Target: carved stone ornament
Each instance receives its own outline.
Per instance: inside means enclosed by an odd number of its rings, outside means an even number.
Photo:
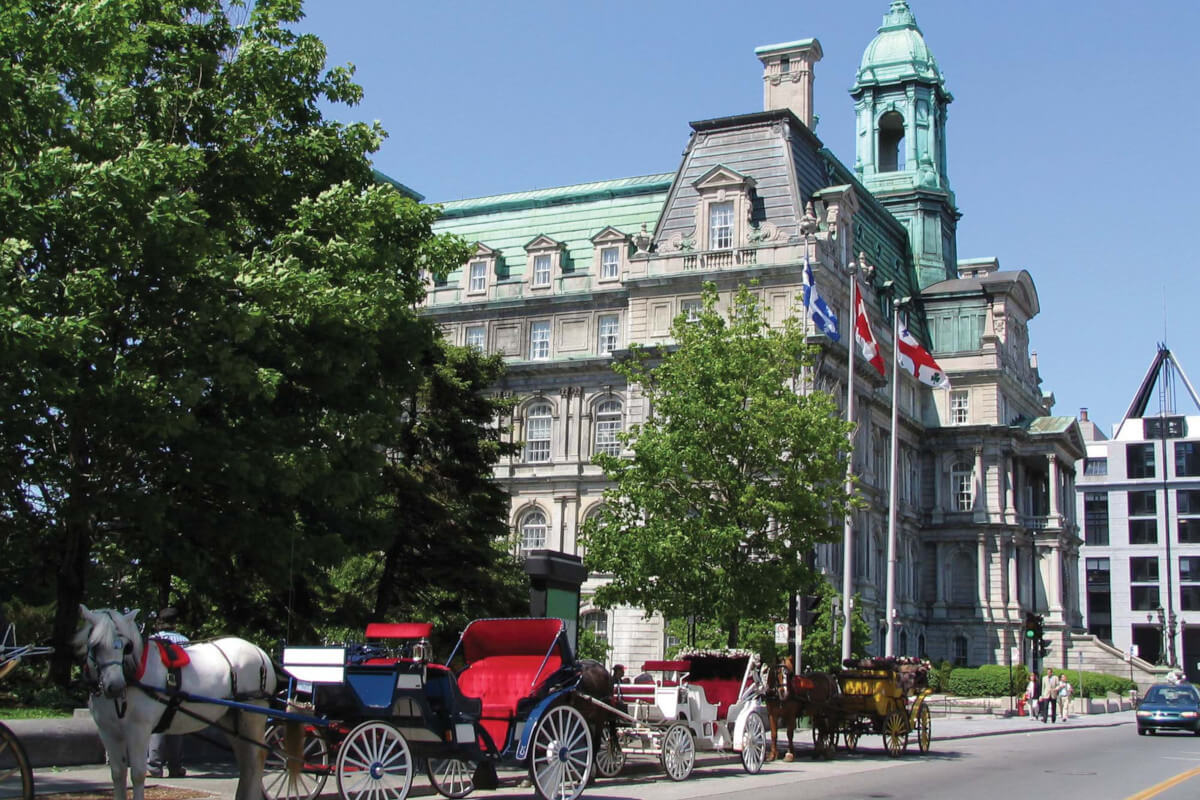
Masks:
[[[773,223],[769,221],[763,221],[757,225],[752,225],[747,232],[747,241],[751,244],[771,242],[782,238],[782,231]]]
[[[682,232],[677,232],[670,237],[667,243],[667,249],[682,252],[689,252],[695,249],[694,231],[685,236]]]
[[[800,221],[800,231],[802,235],[806,237],[811,236],[816,233],[819,227],[819,222],[815,214],[813,205],[811,201],[806,204],[804,214]]]
[[[652,240],[652,235],[648,233],[645,222],[643,223],[640,232],[635,234],[632,238],[637,254],[643,254],[648,253]]]

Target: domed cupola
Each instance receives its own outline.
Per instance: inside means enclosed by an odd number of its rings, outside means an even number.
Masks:
[[[906,0],[893,0],[876,35],[864,52],[851,93],[856,109],[856,171],[866,188],[908,227],[920,284],[924,286],[956,275],[956,224],[958,216],[947,173],[946,130],[947,107],[954,97],[945,89],[945,80]]]

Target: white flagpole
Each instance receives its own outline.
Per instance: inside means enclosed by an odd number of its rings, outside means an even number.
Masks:
[[[886,615],[885,656],[895,656],[896,577],[897,563],[897,528],[898,506],[897,492],[898,482],[898,390],[900,382],[898,335],[900,320],[900,304],[893,297],[893,338],[892,403],[891,416],[888,549],[886,577]]]
[[[847,462],[847,473],[845,486],[848,499],[853,495],[855,420],[855,352],[857,345],[857,267],[852,261],[849,267],[850,286],[849,334],[847,338],[848,360],[847,387],[847,420],[852,426],[848,435],[849,447]],[[844,528],[843,587],[842,608],[844,616],[842,635],[842,662],[851,657],[851,642],[853,587],[853,509],[847,511]]]

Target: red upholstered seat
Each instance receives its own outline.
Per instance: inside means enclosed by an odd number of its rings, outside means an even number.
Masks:
[[[717,705],[717,719],[723,719],[727,717],[729,707],[738,701],[741,687],[741,681],[734,679],[706,678],[688,681],[690,685],[702,687],[708,703]]]
[[[503,748],[507,738],[510,724],[515,717],[518,701],[533,694],[534,688],[561,667],[562,661],[559,653],[553,652],[548,659],[543,655],[491,655],[473,662],[458,675],[458,686],[463,695],[480,699],[482,706],[481,724],[491,737],[497,748]]]

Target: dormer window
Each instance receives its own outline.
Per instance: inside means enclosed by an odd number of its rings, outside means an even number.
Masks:
[[[553,277],[562,272],[563,243],[544,235],[540,235],[524,246],[527,256],[527,279],[529,286],[533,289],[550,289]]]
[[[734,204],[730,202],[718,202],[709,205],[709,249],[727,249],[733,246],[734,218]]]
[[[753,203],[754,179],[722,165],[716,165],[692,184],[701,198],[697,206],[696,228],[700,235],[699,247],[703,250],[726,250],[741,246],[748,241]]]
[[[619,281],[624,270],[629,248],[630,236],[610,226],[593,236],[591,240],[595,248],[595,260],[594,273],[597,277],[598,283]]]
[[[470,296],[487,296],[492,276],[496,275],[496,265],[500,252],[478,242],[475,245],[475,251],[463,270],[466,294]]]

